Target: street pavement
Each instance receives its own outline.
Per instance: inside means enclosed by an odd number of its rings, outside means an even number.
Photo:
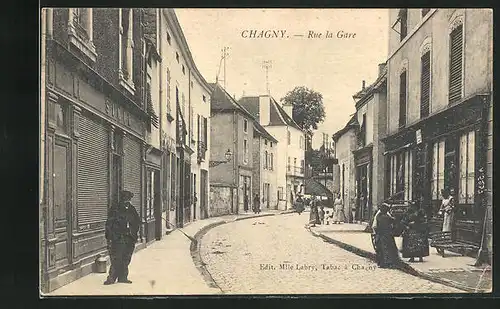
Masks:
[[[467,256],[462,256],[447,250],[444,258],[439,255],[434,248],[430,248],[429,256],[424,258],[424,263],[416,262],[410,263],[404,258],[404,262],[423,277],[438,281],[456,287],[463,289],[469,292],[490,292],[492,288],[492,275],[490,267],[486,265],[474,267],[475,259]],[[342,224],[340,225],[321,225],[311,228],[312,234],[325,236],[342,246],[353,251],[361,251],[362,255],[374,257],[375,253],[369,234],[362,232],[366,226],[359,224]],[[396,237],[396,243],[400,249],[402,242],[402,237]]]
[[[463,291],[416,277],[398,270],[378,268],[372,261],[325,242],[320,238],[314,237],[303,226],[308,222],[308,212],[301,215],[295,214],[250,219],[214,227],[201,239],[200,253],[207,270],[219,288],[226,294],[360,294],[383,293],[394,294],[417,293],[462,293]]]
[[[175,230],[158,241],[154,242],[145,248],[134,253],[129,269],[129,279],[134,282],[130,284],[118,283],[111,285],[103,286],[107,274],[100,273],[92,273],[66,285],[50,293],[43,295],[50,296],[116,295],[193,295],[220,294],[221,290],[209,286],[193,262],[190,251],[191,241],[178,230]],[[191,223],[182,229],[186,234],[192,237],[200,230],[212,224],[231,222],[252,217],[256,215],[250,212],[238,215],[231,215],[200,220]],[[260,216],[278,215],[280,211],[263,211]]]

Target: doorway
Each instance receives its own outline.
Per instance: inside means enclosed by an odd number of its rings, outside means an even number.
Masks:
[[[357,198],[357,207],[356,216],[357,216],[356,220],[363,221],[368,221],[370,213],[370,200],[368,188],[369,179],[368,168],[368,164],[357,166],[357,186],[358,184],[357,193],[358,191]]]

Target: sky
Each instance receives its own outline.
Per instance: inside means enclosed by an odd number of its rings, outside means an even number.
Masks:
[[[350,117],[355,111],[352,95],[361,89],[363,79],[368,85],[375,81],[378,73],[378,64],[385,62],[387,58],[389,25],[387,9],[176,9],[175,11],[198,69],[208,82],[215,82],[221,59],[223,46],[229,47],[229,54],[226,59],[226,90],[237,99],[244,95],[266,95],[266,72],[263,66],[263,61],[271,61],[268,76],[270,93],[278,101],[296,86],[305,86],[322,94],[325,111],[325,121],[320,125],[313,138],[313,147],[318,148],[322,142],[322,132],[331,135],[345,126]],[[281,35],[285,31],[284,38],[244,38],[241,33],[246,30],[243,35],[248,36],[250,30],[258,31],[274,30]],[[339,31],[356,34],[351,38],[336,38]],[[321,34],[321,38],[307,38],[310,31]],[[324,38],[327,31],[333,34],[333,38]],[[223,80],[223,67],[218,80]]]

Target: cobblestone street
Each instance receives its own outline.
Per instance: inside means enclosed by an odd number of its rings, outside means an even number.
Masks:
[[[380,269],[371,261],[327,243],[309,233],[304,227],[310,214],[306,213],[301,215],[293,214],[251,219],[218,226],[209,231],[201,240],[201,257],[211,275],[219,287],[227,294],[314,294],[324,293],[333,294],[351,293],[355,294],[384,293],[396,294],[401,293],[458,293],[462,291],[422,279],[402,272],[398,270]]]

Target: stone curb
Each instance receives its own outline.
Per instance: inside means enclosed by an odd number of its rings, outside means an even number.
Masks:
[[[416,276],[426,280],[441,284],[461,290],[467,292],[472,293],[476,292],[481,292],[481,290],[475,291],[475,289],[456,282],[451,280],[442,278],[435,276],[419,271],[415,269],[409,264],[402,261],[400,266],[397,269],[414,276]],[[376,255],[373,253],[356,247],[332,238],[325,235],[312,230],[308,227],[305,227],[316,237],[320,237],[326,242],[336,245],[341,248],[362,257],[367,258],[373,261],[376,261]]]
[[[201,228],[193,237],[197,242],[191,242],[190,249],[191,256],[194,263],[196,267],[199,271],[209,287],[220,290],[220,294],[224,294],[224,291],[219,287],[206,267],[206,265],[203,261],[200,251],[202,237],[211,229],[220,225],[243,220],[262,217],[281,215],[289,213],[285,211],[285,212],[266,214],[257,215],[245,217],[238,217],[233,220],[227,220],[221,219],[221,220],[207,225]]]

